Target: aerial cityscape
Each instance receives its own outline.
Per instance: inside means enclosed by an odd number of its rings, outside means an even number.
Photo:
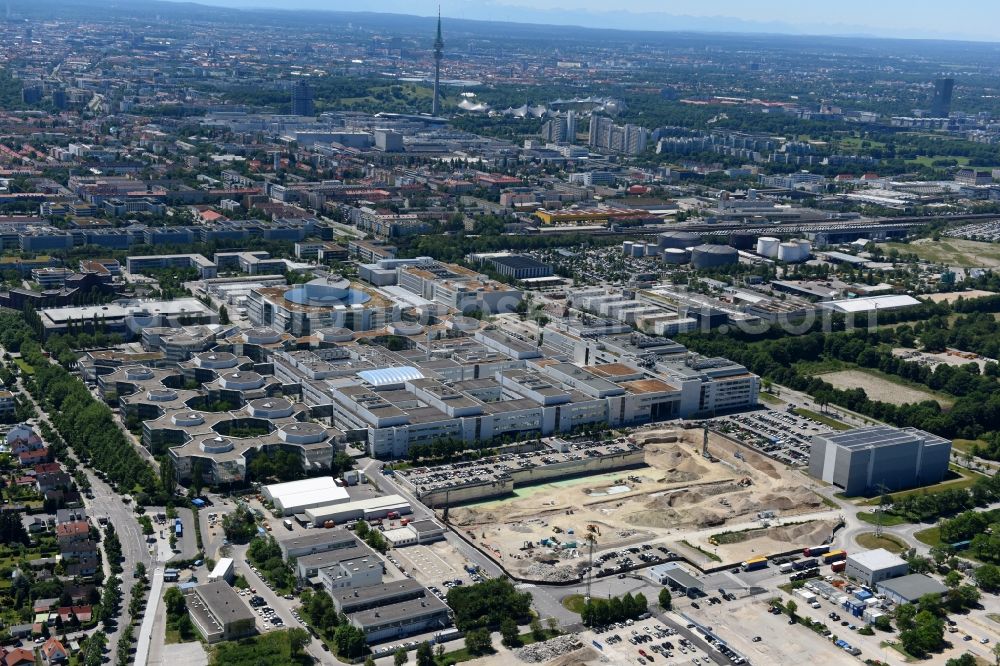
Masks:
[[[904,15],[892,30],[846,13],[818,31],[824,8],[755,16],[721,0],[715,27],[700,13],[671,29],[647,2],[627,0],[618,19],[600,24],[605,7],[581,1],[576,15],[546,1],[530,6],[376,2],[329,11],[316,3],[6,0],[0,20],[0,666],[542,665],[821,664],[1000,666],[1000,49],[971,26]]]

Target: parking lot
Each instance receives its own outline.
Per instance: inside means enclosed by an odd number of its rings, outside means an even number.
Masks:
[[[805,627],[789,625],[787,616],[779,616],[768,613],[767,595],[760,595],[715,605],[701,603],[699,609],[684,609],[684,613],[707,625],[735,651],[745,656],[748,661],[755,664],[785,664],[800,663],[829,664],[852,663],[853,659],[843,651]]]
[[[457,579],[463,585],[481,581],[480,575],[471,573],[464,568],[469,564],[456,550],[449,547],[447,542],[440,541],[432,544],[420,544],[407,546],[390,551],[388,560],[407,574],[412,575],[417,581],[431,589],[437,588],[446,593]]]
[[[829,427],[811,419],[789,412],[765,409],[754,412],[732,415],[710,421],[711,428],[756,449],[781,462],[795,466],[800,466],[808,463],[812,435],[829,431]]]
[[[640,546],[633,546],[613,551],[608,551],[595,558],[594,564],[595,576],[600,577],[616,574],[620,575],[625,572],[634,569],[637,565],[648,566],[679,559],[678,555],[664,546],[654,546],[650,544],[644,544]]]
[[[643,621],[622,623],[583,632],[580,640],[585,644],[596,648],[614,664],[703,664],[707,665],[715,663],[706,653],[693,645],[685,638],[659,621],[651,618]]]

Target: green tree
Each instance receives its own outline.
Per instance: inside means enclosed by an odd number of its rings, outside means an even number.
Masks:
[[[537,616],[533,616],[529,625],[532,635],[535,641],[541,641],[545,636],[544,630],[541,622]]]
[[[961,583],[962,577],[961,573],[955,570],[951,570],[953,571],[949,571],[944,580],[945,584],[948,588],[953,589],[957,588]]]
[[[299,655],[305,648],[311,640],[310,634],[304,629],[295,626],[287,631],[291,654],[295,656]]]
[[[227,325],[231,323],[226,306],[222,305],[219,310],[219,323],[222,325]]]
[[[790,600],[786,605],[786,608],[791,619],[797,619],[797,608],[798,608],[797,604],[794,600]]]
[[[394,654],[394,666],[400,666],[408,662],[408,656],[406,648],[399,648]]]
[[[353,659],[359,657],[363,654],[366,647],[365,633],[350,623],[342,623],[337,629],[335,633],[334,640],[338,655],[349,659]]]
[[[174,464],[170,456],[163,456],[160,462],[160,485],[166,495],[173,495],[176,487],[176,472]]]
[[[430,643],[424,640],[418,647],[416,651],[416,662],[417,666],[435,666],[435,660],[432,647]]]
[[[973,576],[977,584],[983,591],[990,592],[995,592],[1000,590],[1000,567],[994,564],[983,564],[974,571]]]
[[[669,610],[672,605],[672,596],[669,589],[665,587],[660,590],[658,597],[658,601],[661,607],[665,610]]]
[[[493,651],[492,640],[490,633],[488,629],[474,629],[467,632],[465,636],[465,645],[470,654],[477,655],[482,655]]]
[[[521,643],[519,638],[518,625],[512,618],[504,618],[501,623],[500,630],[502,639],[502,643],[505,647],[512,648],[519,647]]]

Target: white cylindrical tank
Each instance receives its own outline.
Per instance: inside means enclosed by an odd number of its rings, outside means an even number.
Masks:
[[[663,261],[666,263],[679,265],[688,263],[690,260],[690,252],[686,250],[677,248],[667,248],[663,250]]]
[[[622,245],[623,254],[626,256],[632,256],[632,250],[634,243],[631,241],[624,241]]]
[[[803,259],[808,258],[811,253],[811,241],[804,239],[800,239],[796,241],[798,243]]]
[[[657,256],[659,253],[659,246],[654,243],[649,243],[645,245],[645,256]]]
[[[760,237],[757,241],[757,254],[766,257],[773,258],[777,256],[780,242],[779,238],[767,237]]]
[[[641,257],[645,256],[645,244],[639,242],[633,243],[631,255],[633,257]]]
[[[801,250],[799,244],[794,242],[779,243],[777,254],[777,260],[784,262],[797,262],[802,260]]]

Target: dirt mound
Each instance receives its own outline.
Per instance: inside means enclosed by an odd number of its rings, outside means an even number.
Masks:
[[[655,480],[664,483],[674,483],[698,480],[704,476],[707,470],[693,455],[676,444],[659,444],[651,446],[647,446],[645,460],[650,467],[663,472],[663,476]]]
[[[794,525],[782,526],[773,528],[768,531],[768,536],[777,541],[785,541],[793,543],[804,541],[806,537],[811,537],[829,534],[832,527],[832,521],[810,521],[810,522]]]
[[[577,666],[599,659],[600,655],[591,647],[583,647],[583,648],[561,656],[545,664],[545,666]]]

